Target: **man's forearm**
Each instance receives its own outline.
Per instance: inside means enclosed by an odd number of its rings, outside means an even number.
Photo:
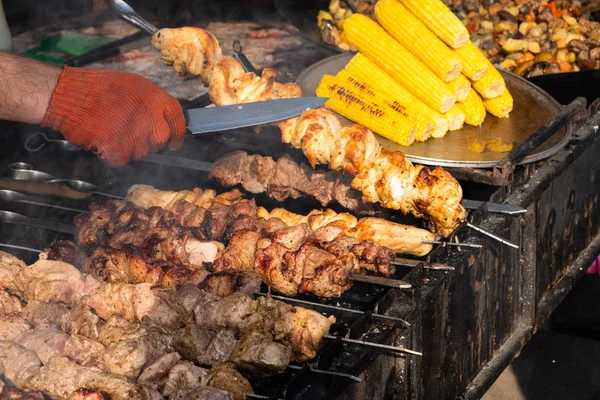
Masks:
[[[0,51],[0,119],[29,123],[39,124],[43,119],[62,70],[35,60],[6,53]]]

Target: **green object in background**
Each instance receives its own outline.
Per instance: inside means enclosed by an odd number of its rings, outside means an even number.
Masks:
[[[80,56],[105,45],[115,40],[115,39],[97,35],[88,35],[72,32],[67,32],[57,36],[43,40],[39,46],[28,50],[22,53],[22,55],[55,65],[61,65],[67,62],[72,57]]]

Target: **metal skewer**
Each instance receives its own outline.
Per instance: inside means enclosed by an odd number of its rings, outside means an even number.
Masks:
[[[308,366],[309,371],[319,374],[322,374],[335,376],[347,378],[352,380],[355,382],[359,383],[362,381],[360,378],[353,375],[339,372],[335,371],[330,371],[312,368],[313,367]],[[288,365],[288,369],[297,370],[301,370],[305,367],[293,365]]]
[[[420,356],[422,356],[423,353],[401,347],[399,347],[388,345],[370,342],[356,339],[345,338],[327,334],[322,337],[332,340],[339,339],[343,342],[355,344],[382,349],[410,354]]]
[[[436,270],[445,271],[454,271],[455,268],[446,264],[440,263],[432,263],[423,261],[397,257],[391,260],[391,264],[399,266],[409,267],[414,268],[421,264],[422,262],[424,269]]]
[[[478,248],[478,249],[483,247],[482,245],[476,244],[458,242],[454,242],[438,240],[424,240],[426,239],[420,241],[423,243],[432,244],[436,244],[444,246],[452,246],[465,247]]]
[[[144,19],[135,12],[136,11],[123,0],[108,0],[112,8],[119,16],[121,18],[132,25],[138,28],[147,32],[152,35],[158,30],[154,25]]]
[[[9,164],[9,169],[11,172],[11,178],[15,180],[38,182],[52,184],[63,184],[72,189],[79,192],[99,195],[110,198],[119,199],[124,199],[123,197],[103,192],[97,191],[97,186],[88,182],[74,179],[64,179],[55,177],[55,176],[42,171],[36,170],[28,163],[19,162]]]
[[[395,288],[400,289],[409,289],[413,287],[410,283],[400,280],[396,279],[392,279],[378,276],[373,276],[365,275],[357,273],[352,273],[349,280],[358,282],[369,283],[387,287]]]
[[[324,304],[309,301],[281,296],[271,294],[270,297],[274,299],[290,303],[295,303],[315,307],[350,313],[362,315],[366,312],[351,309],[343,307]],[[371,317],[378,319],[383,319],[389,321],[402,323],[406,327],[411,327],[410,323],[400,318],[388,316],[380,314],[373,313]],[[258,292],[254,295],[261,296],[266,296],[269,294],[265,293]]]
[[[7,202],[20,203],[35,205],[40,206],[53,208],[62,210],[67,211],[79,213],[87,213],[88,211],[80,209],[62,206],[46,203],[36,201],[31,199],[32,197],[22,193],[16,191],[4,189],[0,189],[0,200],[3,200]]]
[[[42,250],[31,248],[23,246],[15,245],[4,243],[0,243],[0,247],[8,248],[13,249],[19,250],[32,252],[37,253],[42,253]]]
[[[466,222],[466,225],[472,229],[485,235],[501,243],[514,248],[519,249],[519,246],[508,241],[487,231],[468,222]]]

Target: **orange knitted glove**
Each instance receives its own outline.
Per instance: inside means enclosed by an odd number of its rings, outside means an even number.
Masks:
[[[161,148],[170,140],[170,148],[174,150],[181,146],[187,128],[182,109],[176,99],[148,80],[138,75],[113,71],[76,68],[65,66],[53,95],[41,126],[48,127],[60,132],[70,142],[87,150],[92,150],[112,166],[121,166],[133,159],[143,158],[148,152],[155,152]]]

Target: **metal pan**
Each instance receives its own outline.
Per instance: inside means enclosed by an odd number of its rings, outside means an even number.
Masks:
[[[508,72],[502,72],[508,87],[515,100],[514,109],[509,118],[501,119],[488,115],[481,127],[466,126],[460,130],[448,133],[443,139],[431,139],[425,142],[416,142],[409,147],[403,147],[377,135],[377,138],[385,150],[404,152],[412,161],[427,165],[439,165],[449,167],[457,167],[490,168],[505,157],[506,152],[475,152],[469,148],[476,141],[483,142],[500,139],[505,142],[511,142],[514,148],[523,142],[539,128],[554,118],[561,108],[560,104],[545,92],[525,79]],[[321,78],[326,74],[334,75],[342,69],[354,54],[345,53],[328,58],[316,63],[302,72],[297,80],[305,95],[314,95]],[[552,156],[567,144],[570,137],[571,127],[569,125],[560,129],[544,143],[522,160],[521,164],[538,161]],[[346,119],[342,119],[346,125],[351,122]]]

